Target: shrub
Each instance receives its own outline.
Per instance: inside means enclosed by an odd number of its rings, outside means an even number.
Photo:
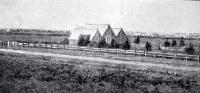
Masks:
[[[152,49],[151,43],[147,42],[146,41],[145,49],[146,47],[146,51],[151,51]]]
[[[111,44],[111,48],[116,48],[116,43],[114,39],[112,39]]]
[[[179,46],[181,47],[185,46],[185,42],[184,42],[183,38],[181,38]]]
[[[189,45],[189,46],[185,48],[185,52],[189,54],[193,54],[195,51],[195,50],[192,44],[191,45],[191,41]]]
[[[131,48],[129,40],[127,39],[123,46],[123,49],[128,50]]]
[[[90,38],[89,37],[85,40],[84,44],[85,42],[84,46],[88,46],[86,45],[90,44]]]
[[[78,46],[84,46],[85,45],[85,41],[83,37],[80,37],[79,41],[78,42]]]
[[[137,36],[135,40],[134,39],[134,43],[139,44],[140,42],[140,36]]]
[[[172,42],[172,47],[176,47],[177,45],[177,43],[175,39],[173,39]]]
[[[164,43],[164,47],[170,47],[170,41],[169,43],[168,38]]]
[[[104,38],[99,42],[98,47],[101,48],[105,47],[106,45],[105,39]]]

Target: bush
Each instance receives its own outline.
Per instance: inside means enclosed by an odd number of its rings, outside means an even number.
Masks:
[[[164,43],[164,47],[170,47],[170,41],[169,43],[168,38]]]
[[[90,38],[88,37],[85,41],[85,42],[84,46],[88,46],[86,45],[90,44]]]
[[[81,36],[78,42],[78,46],[84,46],[85,45],[84,41],[85,42],[84,38],[82,37]]]
[[[104,38],[99,42],[98,47],[101,48],[105,47],[106,45],[105,39]]]
[[[111,48],[116,48],[116,43],[114,39],[112,39],[111,44]]]
[[[191,41],[189,45],[189,46],[185,48],[185,52],[189,54],[193,54],[195,51],[195,50],[192,44],[191,45]]]
[[[146,51],[151,51],[152,49],[151,43],[147,42],[146,41],[145,49],[146,47]]]
[[[181,47],[185,46],[185,42],[184,42],[183,38],[181,38],[179,46]]]
[[[131,48],[129,40],[127,39],[123,46],[123,49],[128,50]]]
[[[172,47],[176,47],[177,45],[177,43],[175,39],[173,39],[172,42]]]
[[[137,36],[135,40],[134,39],[134,43],[139,44],[140,42],[140,36]]]

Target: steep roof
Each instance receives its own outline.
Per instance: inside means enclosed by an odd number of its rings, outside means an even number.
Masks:
[[[123,32],[125,31],[121,28],[118,33],[117,36],[119,36],[121,34],[125,35],[125,37],[126,35],[127,37],[126,32]]]
[[[98,30],[101,35],[102,36],[105,31],[108,27],[107,25],[83,25],[85,26],[80,26],[72,30],[71,31],[71,37],[70,35],[69,39],[78,39],[80,34],[84,34],[91,35],[92,38],[89,39],[93,40],[92,39],[95,35],[97,30],[98,28]]]
[[[103,35],[104,38],[105,36],[106,35],[109,33],[116,37],[116,35],[110,25],[109,24]]]

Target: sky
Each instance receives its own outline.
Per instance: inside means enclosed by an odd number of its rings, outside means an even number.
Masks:
[[[57,29],[70,30],[78,26],[82,26],[86,23],[105,24],[111,24],[112,27],[123,27],[125,30],[130,31],[152,32],[165,33],[173,33],[177,32],[182,33],[200,33],[200,1],[171,0],[0,0],[0,28],[24,28],[47,29]]]

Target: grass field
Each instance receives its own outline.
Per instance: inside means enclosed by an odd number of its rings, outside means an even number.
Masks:
[[[0,87],[2,93],[150,93],[184,93],[200,93],[200,78],[199,74],[191,73],[187,75],[183,73],[170,73],[165,70],[156,70],[155,68],[144,70],[142,70],[137,67],[131,65],[121,64],[113,64],[104,62],[104,63],[93,62],[82,60],[62,58],[47,57],[41,56],[36,56],[26,55],[11,53],[6,53],[0,52],[0,76],[1,80]]]

